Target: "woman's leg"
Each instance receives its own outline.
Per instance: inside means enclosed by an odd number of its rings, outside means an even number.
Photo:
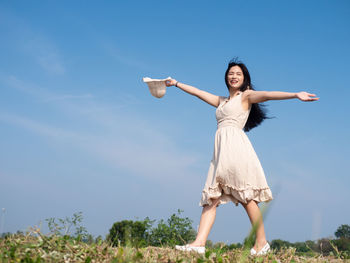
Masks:
[[[209,233],[215,220],[216,214],[216,208],[219,203],[219,199],[212,199],[212,203],[213,204],[204,206],[202,211],[199,228],[198,231],[195,241],[188,245],[193,246],[205,246]]]
[[[246,211],[253,226],[256,222],[257,224],[256,239],[254,247],[255,251],[259,251],[263,248],[267,241],[266,240],[262,215],[259,206],[258,206],[256,201],[252,200],[246,204],[242,204]]]

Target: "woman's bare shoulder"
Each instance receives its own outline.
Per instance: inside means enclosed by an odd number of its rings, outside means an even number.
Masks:
[[[254,90],[248,89],[242,92],[242,100],[247,100],[250,95],[254,92]]]
[[[249,89],[245,90],[242,94],[244,95],[248,95],[254,92],[255,92],[255,91],[251,89]]]

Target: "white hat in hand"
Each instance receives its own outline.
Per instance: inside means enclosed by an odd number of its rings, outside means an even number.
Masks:
[[[165,79],[152,79],[148,77],[144,77],[143,80],[148,85],[150,92],[153,96],[157,98],[161,98],[165,95],[166,91],[166,86],[165,82],[170,79],[172,78],[170,77],[169,77]]]

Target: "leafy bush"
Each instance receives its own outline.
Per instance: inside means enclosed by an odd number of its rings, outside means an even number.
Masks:
[[[275,239],[277,240],[272,240],[271,244],[271,248],[277,250],[281,250],[283,248],[288,248],[292,246],[292,243],[279,239]]]
[[[294,242],[296,243],[292,244],[296,249],[296,253],[297,252],[303,253],[312,251],[312,249],[308,246],[306,242]]]
[[[342,238],[338,238],[340,239],[333,240],[332,243],[341,251],[349,251],[350,253],[350,239]]]
[[[178,214],[174,214],[166,221],[161,218],[156,227],[151,227],[156,220],[151,220],[147,217],[145,220],[141,221],[124,220],[119,222],[114,223],[108,234],[107,239],[113,246],[124,246],[124,245],[137,247],[154,246],[173,246],[176,244],[184,244],[195,239],[196,233],[192,226],[192,221],[188,218],[183,218],[179,215],[184,211],[178,210]]]
[[[82,214],[82,212],[77,212],[79,213],[74,213],[72,218],[66,217],[65,219],[57,218],[58,222],[57,223],[56,218],[49,218],[44,220],[48,222],[48,226],[51,233],[52,234],[63,236],[68,235],[77,237],[86,238],[88,233],[85,227],[84,227],[80,225],[83,219]],[[71,234],[71,231],[72,227],[75,231],[75,234]]]
[[[148,231],[152,225],[153,221],[149,220],[149,218],[144,219],[146,220],[140,221],[125,220],[118,222],[114,223],[112,227],[109,232],[107,239],[113,246],[124,246],[143,247],[147,245],[149,237]]]
[[[229,245],[228,246],[229,251],[230,250],[240,248],[242,248],[244,246],[240,243],[233,243]]]
[[[176,244],[184,244],[190,241],[195,239],[196,235],[196,231],[192,227],[192,221],[188,218],[181,218],[180,215],[182,211],[178,208],[178,214],[173,214],[166,222],[161,219],[156,228],[153,228],[150,232],[149,240],[149,244],[153,246],[173,246]]]
[[[337,238],[341,238],[350,239],[350,226],[345,224],[344,224],[340,226],[335,233],[335,235]]]
[[[324,238],[319,240],[318,240],[317,244],[318,246],[318,250],[317,252],[321,253],[323,255],[329,255],[330,253],[330,252],[334,251],[334,249],[331,243],[330,244],[330,240],[326,238]]]
[[[57,218],[51,218],[45,219],[48,225],[49,230],[51,235],[62,236],[68,238],[74,238],[80,241],[90,244],[98,242],[103,238],[99,235],[95,240],[92,235],[88,233],[87,229],[81,225],[83,219],[82,212],[72,214],[74,215],[71,218],[67,217],[63,219],[61,218],[55,219]]]

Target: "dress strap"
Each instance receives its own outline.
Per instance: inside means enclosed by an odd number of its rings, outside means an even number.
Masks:
[[[228,100],[228,98],[223,96],[219,96],[219,105]]]

